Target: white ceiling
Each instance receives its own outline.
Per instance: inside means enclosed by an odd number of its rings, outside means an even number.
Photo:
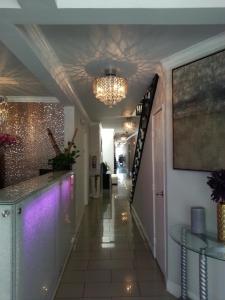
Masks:
[[[174,53],[219,33],[225,31],[225,10],[220,8],[225,6],[225,1],[163,1],[149,1],[145,0],[135,1],[87,1],[80,2],[85,9],[60,9],[56,7],[75,7],[76,1],[57,0],[57,6],[54,0],[39,1],[35,0],[14,0],[6,1],[0,0],[0,8],[8,5],[8,9],[0,9],[0,92],[12,96],[18,96],[20,100],[22,96],[43,97],[43,101],[58,98],[64,105],[71,105],[76,104],[91,121],[97,122],[101,121],[104,126],[120,128],[123,122],[123,116],[128,113],[132,113],[136,105],[140,101],[154,74],[154,70],[160,61]],[[109,109],[95,99],[92,93],[92,82],[95,77],[101,75],[107,67],[115,67],[119,74],[127,78],[129,86],[128,97],[116,107]],[[116,7],[123,6],[128,9],[106,9],[109,2]],[[4,76],[15,80],[20,84],[12,85],[13,80],[1,80]],[[129,9],[138,3],[138,8],[149,7],[149,9]],[[90,5],[96,5],[97,9],[89,9]],[[197,6],[202,8],[193,9]],[[102,25],[92,25],[97,23]]]
[[[222,30],[220,27],[192,26],[150,26],[143,25],[135,26],[128,25],[112,26],[103,25],[95,26],[91,25],[77,26],[41,26],[41,30],[46,39],[54,50],[56,54],[70,78],[73,86],[77,94],[92,121],[102,121],[108,117],[120,116],[126,111],[133,112],[137,104],[141,99],[150,83],[153,76],[156,65],[162,59],[176,52],[215,34]],[[126,99],[116,106],[110,109],[95,99],[92,92],[92,82],[95,77],[104,74],[104,70],[109,67],[114,68],[118,70],[119,75],[123,76],[128,79],[128,94]]]

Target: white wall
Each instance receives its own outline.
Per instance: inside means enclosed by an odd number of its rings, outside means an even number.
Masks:
[[[105,162],[109,165],[110,169],[111,172],[114,173],[114,129],[108,129],[102,128],[101,132],[102,140],[102,150],[103,162]]]
[[[70,142],[72,138],[74,133],[75,127],[75,107],[73,106],[65,106],[64,109],[64,146],[67,147],[68,143],[69,140]]]
[[[101,130],[99,122],[98,124],[92,124],[90,127],[90,152],[91,160],[93,156],[96,156],[97,160],[96,164],[96,168],[93,168],[91,162],[90,165],[90,171],[91,175],[99,175],[100,173],[101,154]]]
[[[77,147],[80,151],[80,156],[77,160],[77,163],[73,166],[75,174],[75,190],[76,220],[76,226],[78,230],[78,228],[83,216],[84,208],[87,203],[88,199],[88,194],[89,183],[88,185],[89,177],[89,166],[87,162],[89,155],[89,147],[88,143],[89,137],[89,124],[88,122],[78,108],[74,106],[64,107],[64,115],[65,123],[64,130],[65,144],[72,139],[74,132],[75,128],[78,128],[78,132],[75,139],[75,143]]]
[[[216,232],[216,205],[210,201],[210,190],[206,183],[208,172],[173,170],[173,164],[172,160],[173,154],[172,131],[172,69],[183,64],[205,56],[206,55],[225,48],[225,36],[221,35],[215,38],[210,39],[174,55],[163,62],[165,71],[164,78],[166,82],[165,104],[166,106],[166,158],[167,198],[168,238],[168,266],[167,285],[169,290],[177,296],[181,293],[179,288],[180,278],[180,248],[173,242],[169,236],[169,230],[174,224],[183,223],[190,224],[190,210],[191,206],[204,206],[206,211],[207,230]],[[216,300],[225,300],[225,295],[224,281],[225,273],[225,264],[209,258],[209,299]],[[199,299],[198,272],[198,256],[191,251],[189,254],[189,271],[191,275],[189,278],[189,291],[192,299]]]
[[[172,116],[172,70],[173,68],[221,49],[225,49],[225,35],[219,35],[218,37],[205,41],[172,56],[163,62],[163,67],[157,70],[160,76],[154,107],[157,107],[161,101],[164,103],[165,111],[165,132],[166,166],[166,189],[165,193],[167,204],[167,239],[168,243],[167,258],[167,273],[166,277],[168,290],[176,296],[180,296],[180,249],[175,242],[171,240],[169,233],[170,227],[175,224],[182,223],[190,224],[190,206],[202,206],[206,208],[207,229],[216,232],[216,206],[210,200],[210,191],[206,183],[207,172],[202,172],[186,171],[173,169]],[[134,207],[142,224],[150,242],[154,243],[153,229],[152,176],[151,146],[152,142],[151,131],[149,127],[140,171],[135,194]],[[224,281],[225,275],[225,263],[209,259],[209,300],[225,300],[225,295]],[[190,251],[189,256],[189,292],[192,299],[199,299],[198,282],[198,256]]]

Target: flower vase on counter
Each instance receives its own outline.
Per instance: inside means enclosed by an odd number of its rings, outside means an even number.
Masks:
[[[210,174],[212,175],[208,177],[208,181],[207,183],[211,188],[212,189],[211,200],[217,203],[217,232],[218,240],[224,242],[225,242],[225,169],[220,169],[222,170],[215,171]]]

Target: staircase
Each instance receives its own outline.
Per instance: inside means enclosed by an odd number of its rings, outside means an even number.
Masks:
[[[134,158],[132,170],[132,185],[130,197],[130,203],[132,203],[134,199],[134,195],[138,176],[139,171],[141,163],[142,155],[146,136],[150,117],[153,103],[156,90],[159,77],[156,73],[149,88],[145,94],[143,99],[142,110],[140,118],[139,127]]]

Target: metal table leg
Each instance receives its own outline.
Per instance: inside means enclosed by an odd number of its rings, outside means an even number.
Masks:
[[[182,240],[181,253],[181,297],[178,299],[183,300],[189,300],[187,292],[188,290],[187,279],[188,281],[187,270],[187,256],[186,239],[186,230],[183,230],[182,233],[182,237],[181,235]]]
[[[189,300],[187,293],[187,250],[185,246],[181,246],[181,297],[178,299],[183,300]]]
[[[205,250],[203,247],[200,252],[199,259],[199,286],[200,300],[208,300],[208,277],[207,262],[207,258],[205,254]]]

